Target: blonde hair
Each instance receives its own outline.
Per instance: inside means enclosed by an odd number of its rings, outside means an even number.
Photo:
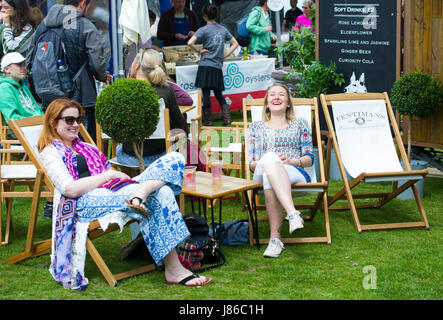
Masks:
[[[304,2],[303,0],[303,5],[307,5],[310,6],[308,7],[312,9],[313,4],[314,4],[312,0],[305,0]]]
[[[134,61],[140,63],[141,70],[146,77],[148,78],[149,82],[155,85],[167,85],[167,76],[165,72],[162,67],[163,60],[159,52],[153,49],[141,49],[137,55]]]
[[[55,100],[51,102],[45,112],[44,118],[44,122],[42,131],[38,141],[38,151],[40,152],[47,146],[52,143],[52,142],[55,137],[62,140],[55,128],[61,114],[65,110],[69,108],[77,108],[81,117],[84,113],[84,111],[80,104],[76,101],[63,98]]]
[[[288,107],[286,110],[286,120],[290,121],[295,120],[295,114],[290,94],[289,90],[287,86],[281,83],[274,83],[267,89],[266,94],[264,100],[264,112],[262,113],[263,121],[269,121],[271,118],[271,113],[268,107],[268,95],[271,88],[276,87],[280,87],[285,89],[288,99]]]

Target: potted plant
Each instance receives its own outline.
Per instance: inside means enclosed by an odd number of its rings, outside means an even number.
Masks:
[[[311,11],[312,22],[311,27],[301,27],[300,31],[289,31],[293,39],[286,43],[280,48],[275,49],[276,54],[284,56],[291,70],[282,79],[295,82],[295,89],[290,93],[294,96],[309,98],[316,97],[323,93],[327,93],[328,89],[334,86],[340,86],[345,82],[343,74],[337,72],[335,63],[330,62],[329,66],[315,59],[315,50],[316,36],[314,31],[315,21],[315,5]]]
[[[134,152],[138,159],[141,172],[144,170],[143,156],[143,144],[144,140],[153,134],[159,120],[159,110],[158,95],[148,82],[134,79],[120,79],[102,90],[96,101],[96,118],[103,131],[113,139],[116,143],[132,143]]]
[[[425,161],[411,160],[411,142],[412,120],[412,116],[417,116],[423,119],[428,117],[438,111],[441,106],[443,97],[443,92],[442,85],[436,79],[429,75],[419,72],[410,72],[399,77],[394,83],[391,92],[391,102],[394,108],[398,110],[402,117],[408,115],[408,136],[407,140],[408,146],[407,156],[413,170],[421,170],[426,168],[427,164]],[[396,198],[404,200],[414,198],[412,190],[410,187]],[[417,183],[418,192],[422,198],[424,195],[424,178]]]
[[[428,117],[435,113],[440,109],[443,99],[443,91],[441,83],[431,76],[421,72],[416,71],[405,74],[398,78],[394,83],[391,92],[391,102],[393,106],[402,116],[407,115],[408,116],[408,159],[410,159],[411,147],[412,116],[416,116],[423,119]]]

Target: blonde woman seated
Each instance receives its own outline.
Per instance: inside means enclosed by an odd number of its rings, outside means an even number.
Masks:
[[[170,121],[170,130],[180,130],[187,133],[187,124],[180,110],[175,93],[167,81],[167,76],[162,67],[163,60],[160,53],[153,49],[141,49],[134,59],[130,69],[131,77],[140,80],[149,82],[157,94],[159,98],[163,98],[166,108],[169,109]],[[145,165],[149,165],[167,152],[164,139],[146,139],[144,142],[144,148],[143,161]],[[116,151],[117,161],[122,164],[136,166],[138,166],[138,158],[136,157],[131,143],[126,143],[117,145]]]
[[[181,192],[184,164],[184,159],[181,154],[174,152],[169,153],[157,160],[138,176],[131,180],[126,174],[112,169],[105,156],[95,147],[79,140],[79,126],[84,116],[84,111],[78,102],[66,99],[57,99],[50,104],[45,112],[44,125],[38,144],[41,159],[49,177],[56,189],[54,200],[59,204],[53,218],[53,239],[50,272],[54,279],[67,288],[82,290],[89,283],[84,274],[84,266],[86,251],[85,244],[88,224],[97,219],[104,231],[109,223],[116,223],[122,228],[127,221],[134,219],[139,220],[142,234],[147,247],[157,266],[165,265],[165,282],[169,284],[182,284],[186,286],[200,286],[210,283],[213,279],[197,276],[182,266],[178,258],[175,247],[190,235],[174,197]]]
[[[314,163],[311,131],[307,120],[302,118],[296,120],[288,88],[281,84],[276,83],[268,88],[265,97],[262,121],[254,122],[250,125],[248,138],[250,162],[250,168],[254,173],[253,180],[263,182],[266,209],[268,214],[270,226],[270,237],[269,244],[263,255],[267,257],[277,258],[285,247],[281,241],[282,211],[286,210],[286,218],[289,222],[289,232],[293,233],[297,229],[303,228],[303,220],[294,205],[291,192],[291,184],[311,181],[310,177],[303,168],[310,166]]]

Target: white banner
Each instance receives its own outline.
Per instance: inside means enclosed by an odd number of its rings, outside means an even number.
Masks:
[[[270,74],[275,70],[275,58],[267,58],[265,59],[239,60],[233,61],[225,61],[223,65],[223,71],[225,88],[224,95],[258,91],[266,90],[273,82]],[[194,86],[198,65],[190,65],[188,66],[180,66],[176,67],[176,83],[182,88],[187,91],[198,89]]]
[[[357,101],[332,101],[332,106],[334,121],[338,143],[343,163],[349,174],[354,178],[363,172],[369,173],[390,172],[396,172],[403,171],[396,152],[391,133],[384,100],[361,100]]]

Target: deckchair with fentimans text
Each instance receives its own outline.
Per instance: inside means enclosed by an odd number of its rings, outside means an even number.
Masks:
[[[427,218],[415,183],[426,176],[428,170],[412,170],[408,160],[388,95],[384,93],[348,93],[342,94],[320,95],[321,102],[329,132],[326,160],[330,160],[331,148],[334,149],[343,183],[343,187],[333,195],[328,197],[328,205],[330,210],[350,209],[357,231],[420,227],[429,228]],[[382,223],[362,225],[356,209],[380,208],[411,186],[418,209],[421,217],[421,221],[413,222]],[[364,182],[379,182],[381,181],[392,182],[393,186],[391,192],[355,193],[352,189]],[[375,203],[356,204],[354,199],[378,199]],[[343,206],[332,206],[339,200],[345,199],[347,203]],[[349,182],[346,174],[349,174],[353,179]],[[333,113],[333,121],[331,117],[329,107]],[[400,187],[398,181],[405,182]],[[400,160],[405,164],[403,170]],[[327,161],[328,169],[331,161]],[[395,146],[399,149],[397,153]]]

